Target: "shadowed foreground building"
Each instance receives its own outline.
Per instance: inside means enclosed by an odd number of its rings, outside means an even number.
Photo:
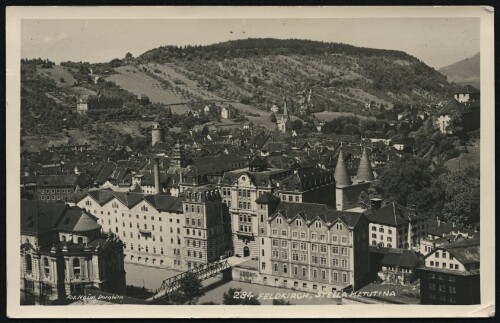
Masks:
[[[70,207],[63,204],[21,200],[21,304],[63,304],[72,302],[68,295],[81,295],[86,287],[92,287],[107,292],[119,294],[124,294],[126,285],[123,258],[123,244],[113,233],[103,234],[101,228],[94,217],[78,207]]]
[[[438,247],[425,257],[425,266],[419,268],[421,303],[426,304],[455,305],[480,304],[480,249],[479,238],[472,238],[474,239],[465,240]]]

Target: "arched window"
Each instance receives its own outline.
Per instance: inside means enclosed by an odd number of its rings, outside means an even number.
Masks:
[[[83,242],[83,237],[78,237],[78,244],[82,244]]]
[[[198,226],[202,227],[201,226],[202,224],[201,223],[201,219],[198,219]]]
[[[66,241],[66,237],[64,234],[62,237],[62,241],[65,242]]]
[[[30,274],[32,271],[32,260],[31,255],[27,254],[25,258],[26,264],[26,272]]]
[[[78,278],[79,277],[81,272],[80,259],[78,258],[74,258],[73,261],[73,273],[76,278]]]

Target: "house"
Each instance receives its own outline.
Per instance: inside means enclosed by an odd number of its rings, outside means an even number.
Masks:
[[[391,247],[396,246],[400,249],[414,249],[418,250],[420,242],[426,235],[426,219],[417,215],[414,210],[402,206],[393,202],[385,206],[372,208],[367,214],[370,224],[370,229],[369,233],[371,246]]]
[[[460,118],[462,127],[464,131],[476,131],[480,126],[480,105],[479,101],[473,101],[470,99],[470,95],[459,94],[460,101],[455,98],[447,102],[444,106],[438,113],[436,117],[436,125],[442,134],[451,134],[453,130],[448,127],[451,125],[452,117],[456,116]]]
[[[229,108],[223,107],[221,110],[221,118],[224,119],[230,119],[232,116],[231,112]]]
[[[35,191],[35,195],[38,200],[45,201],[53,201],[64,200],[71,194],[75,192],[78,188],[78,183],[79,175],[73,174],[65,174],[63,175],[41,175],[37,178]]]
[[[477,238],[464,240],[440,246],[427,255],[424,260],[424,266],[420,267],[418,271],[420,278],[420,292],[421,304],[458,305],[481,304],[480,263],[480,242],[479,237]]]
[[[141,94],[137,96],[137,101],[138,101],[140,105],[146,105],[150,104],[150,100],[149,97],[143,94]]]
[[[245,121],[243,124],[243,129],[249,130],[253,130],[254,126],[254,123],[251,121]]]
[[[63,305],[71,302],[67,295],[81,295],[86,287],[91,287],[115,294],[125,294],[126,283],[123,259],[123,242],[113,233],[104,234],[95,217],[88,212],[78,207],[70,207],[66,204],[37,201],[21,200],[21,304]]]
[[[474,87],[470,85],[466,85],[454,93],[454,99],[461,103],[466,103],[479,102],[480,100],[480,91]]]
[[[371,270],[377,272],[377,275],[383,282],[397,284],[407,284],[412,283],[415,279],[416,268],[420,265],[422,258],[419,253],[405,249],[381,247],[377,246],[370,246],[370,266]]]

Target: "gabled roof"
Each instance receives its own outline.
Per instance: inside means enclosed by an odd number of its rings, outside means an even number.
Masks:
[[[429,234],[436,236],[440,236],[440,237],[449,233],[453,231],[458,231],[462,229],[463,228],[463,224],[456,223],[458,224],[444,222],[442,221],[438,221],[434,219],[427,219],[426,222],[426,233]]]
[[[481,92],[476,88],[471,85],[465,85],[465,86],[461,88],[454,93],[459,94],[476,94]]]
[[[461,103],[454,99],[452,99],[446,103],[444,107],[440,110],[439,115],[448,115],[456,111],[460,114],[464,114],[469,113],[471,112],[469,106],[463,103]]]
[[[160,211],[177,212],[182,212],[182,205],[183,197],[177,197],[161,194],[157,194],[153,195],[148,195],[143,198],[152,205],[156,209]]]
[[[380,251],[384,253],[384,256],[381,261],[381,265],[386,266],[397,266],[407,268],[414,268],[417,264],[420,258],[421,257],[419,253],[409,250],[405,249],[391,248],[379,248],[370,246],[370,252],[376,251]]]
[[[417,218],[421,218],[416,215],[414,211],[408,208],[402,206],[394,202],[389,204],[378,209],[369,211],[367,214],[369,221],[373,223],[388,225],[393,226],[397,226],[401,224],[405,224]]]
[[[37,182],[37,186],[40,187],[53,187],[72,186],[76,186],[76,183],[79,177],[79,175],[71,174],[67,174],[69,175],[63,174],[65,175],[42,175],[38,177]]]
[[[301,191],[306,190],[329,183],[335,183],[334,175],[330,172],[319,168],[308,168],[304,169],[300,169],[295,172],[291,175],[280,182],[280,190],[287,191]]]
[[[290,220],[296,217],[297,215],[306,221],[313,221],[318,218],[322,220],[325,224],[328,223],[332,224],[339,220],[346,224],[351,228],[355,227],[362,216],[365,216],[361,213],[342,211],[338,211],[324,204],[308,203],[294,203],[281,201],[277,206],[270,218],[270,220],[279,215]]]
[[[467,239],[452,243],[436,248],[436,249],[443,249],[447,251],[463,264],[476,263],[480,262],[480,238],[473,238],[471,239]]]

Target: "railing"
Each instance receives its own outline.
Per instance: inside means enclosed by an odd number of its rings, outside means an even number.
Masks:
[[[187,271],[177,275],[164,280],[160,288],[156,291],[155,295],[148,299],[148,301],[152,301],[159,298],[166,296],[167,294],[176,290],[179,288],[183,278],[189,273],[193,273],[200,281],[207,279],[214,276],[231,267],[226,259],[215,263],[207,264],[202,264],[197,267],[190,269]]]

